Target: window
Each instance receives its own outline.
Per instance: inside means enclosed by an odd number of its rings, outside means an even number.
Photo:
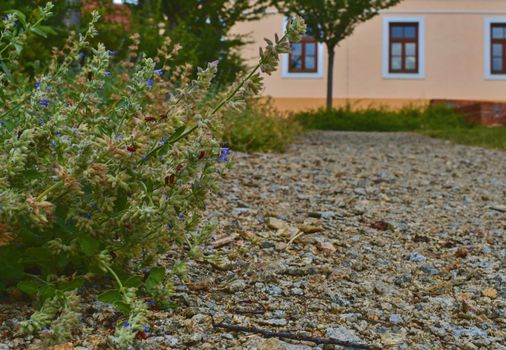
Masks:
[[[282,78],[293,78],[302,79],[306,78],[311,79],[319,79],[323,78],[324,54],[324,45],[316,40],[312,34],[309,27],[307,32],[300,42],[291,44],[291,52],[288,54],[283,54],[281,58],[281,72]],[[283,21],[283,29],[286,29],[287,19],[286,16]]]
[[[484,41],[485,45],[484,50],[484,75],[486,80],[506,80],[506,17],[486,17],[484,23]]]
[[[305,36],[300,42],[296,43],[292,43],[292,49],[289,55],[289,72],[294,73],[316,73],[318,70],[318,52],[317,43],[315,39],[309,36]]]
[[[389,50],[389,73],[418,73],[419,40],[418,29],[418,23],[390,23],[389,32],[390,41]]]
[[[491,50],[490,54],[491,74],[506,74],[506,23],[499,24],[495,23],[490,25],[491,35]]]
[[[401,17],[384,17],[383,22],[383,77],[395,79],[425,79],[425,22],[423,17],[399,16]]]

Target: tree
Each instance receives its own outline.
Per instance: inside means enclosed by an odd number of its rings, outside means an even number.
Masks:
[[[236,74],[243,68],[243,60],[238,49],[245,43],[243,37],[230,35],[231,27],[240,22],[257,19],[264,14],[268,4],[268,0],[173,0],[169,1],[153,0],[140,0],[134,14],[135,19],[141,29],[141,36],[146,44],[155,40],[146,40],[147,35],[154,39],[157,35],[157,23],[163,22],[170,37],[183,46],[183,50],[179,53],[179,63],[189,63],[195,66],[203,66],[208,62],[220,60],[220,70],[218,78],[221,82],[234,81]],[[141,42],[141,48],[148,53],[152,50],[148,47],[143,47]]]
[[[297,14],[304,18],[312,36],[317,40],[325,44],[328,52],[328,63],[327,98],[326,103],[327,109],[332,109],[333,93],[333,78],[335,51],[336,46],[344,39],[352,34],[357,25],[372,18],[378,14],[379,10],[387,8],[397,4],[403,0],[272,0],[274,4],[280,12],[288,16]]]

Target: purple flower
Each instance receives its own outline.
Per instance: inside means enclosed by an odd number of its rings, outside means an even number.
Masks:
[[[185,218],[184,217],[184,214],[180,213],[179,215],[178,213],[178,218],[181,219]]]
[[[229,148],[223,147],[225,148],[221,148],[218,160],[221,162],[227,162],[228,160],[228,156],[229,156],[231,152]]]
[[[35,84],[35,88],[38,88],[36,89],[40,88],[41,84],[41,82],[36,82]]]
[[[123,328],[128,328],[130,325],[130,323],[126,321],[125,321],[123,326],[125,327]]]
[[[45,107],[48,107],[49,103],[50,102],[46,99],[42,99],[40,102],[40,106],[41,105]]]
[[[85,218],[86,216],[86,219],[90,220],[92,216],[91,213],[87,212],[89,213],[86,213]]]
[[[52,147],[55,148],[56,148],[56,144],[57,146],[56,141],[53,140],[51,143]]]
[[[108,71],[106,71],[105,74],[106,76],[110,76],[112,74]]]
[[[119,134],[118,135],[118,140],[121,141],[123,140],[123,137],[121,133]]]
[[[152,79],[148,79],[147,81],[147,85],[150,87],[152,87],[154,82],[153,81]]]
[[[82,52],[79,52],[79,56],[80,58],[84,58],[85,55],[84,52],[80,51]]]
[[[150,329],[150,327],[149,326],[145,326],[143,330],[145,333],[149,333]]]
[[[56,135],[59,135],[57,136],[61,135],[61,131],[59,130],[57,130],[56,133]]]
[[[159,69],[158,69],[154,71],[154,73],[160,76],[163,75],[163,70]]]

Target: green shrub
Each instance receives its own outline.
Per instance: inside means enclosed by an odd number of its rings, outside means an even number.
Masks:
[[[125,316],[110,340],[120,348],[127,348],[147,322],[147,306],[142,297],[147,297],[163,307],[170,289],[170,275],[184,275],[184,262],[190,258],[204,260],[213,258],[202,254],[200,247],[210,237],[212,225],[200,221],[205,198],[228,155],[228,149],[221,149],[218,126],[223,108],[235,107],[261,89],[261,79],[257,70],[270,74],[275,70],[279,54],[289,52],[289,40],[297,40],[306,30],[301,19],[291,20],[285,37],[268,44],[258,64],[248,76],[215,98],[207,98],[219,62],[209,63],[206,69],[198,69],[197,80],[189,81],[187,75],[167,71],[171,53],[163,48],[154,60],[134,53],[122,64],[112,66],[110,54],[102,44],[90,49],[88,40],[97,34],[94,26],[99,17],[95,12],[87,33],[70,38],[65,48],[56,54],[46,72],[32,80],[16,65],[28,32],[42,34],[28,21],[15,22],[23,17],[20,13],[12,13],[0,25],[0,62],[10,74],[0,73],[0,165],[0,291],[4,296],[22,293],[40,300],[43,307],[21,326],[21,331],[35,333],[46,327],[55,327],[53,342],[63,341],[77,321],[76,295],[68,293],[86,284],[114,286],[99,296],[99,300],[114,304]],[[158,265],[159,256],[170,250],[178,250],[179,259],[168,269]],[[36,23],[48,17],[52,7],[50,3],[39,11]],[[86,49],[93,53],[83,58],[81,52]]]
[[[284,152],[293,139],[303,131],[300,124],[291,117],[287,116],[281,116],[279,112],[275,110],[269,100],[263,102],[257,100],[249,102],[247,107],[243,112],[231,111],[224,116],[223,140],[233,150],[244,152]]]

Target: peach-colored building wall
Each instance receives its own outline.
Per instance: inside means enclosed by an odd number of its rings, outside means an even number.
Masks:
[[[381,14],[369,21],[358,26],[353,35],[340,44],[336,51],[334,81],[334,96],[336,105],[347,103],[365,105],[382,104],[394,107],[407,104],[422,104],[434,99],[506,101],[506,76],[496,77],[493,81],[485,70],[487,21],[506,21],[506,0],[404,0],[400,5],[381,12]],[[385,77],[383,64],[389,57],[384,54],[385,28],[385,24],[391,19],[421,20],[420,32],[425,38],[425,51],[420,53],[420,58],[425,60],[425,73],[421,77],[413,78]],[[296,109],[317,107],[324,104],[326,93],[327,58],[325,48],[323,70],[321,77],[305,78],[287,77],[283,72],[283,67],[265,80],[265,94],[273,97],[281,109]],[[263,37],[272,37],[274,32],[281,33],[283,26],[283,16],[272,11],[269,15],[257,22],[242,23],[236,28],[235,33],[248,34],[255,41],[244,50],[245,58],[257,57],[259,46],[263,45]]]

